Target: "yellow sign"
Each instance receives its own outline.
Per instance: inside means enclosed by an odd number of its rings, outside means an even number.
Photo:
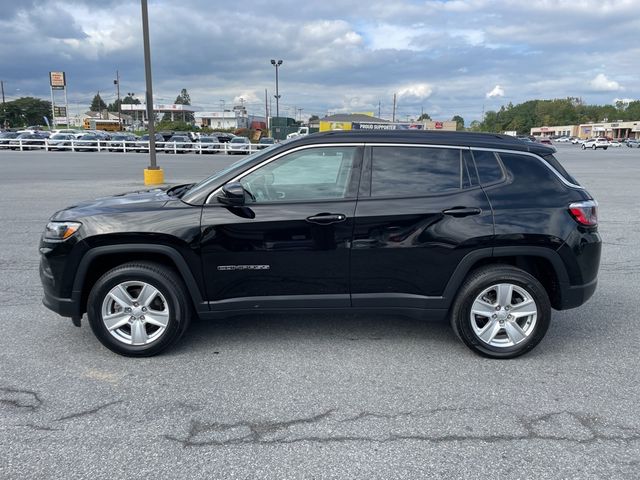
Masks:
[[[338,122],[324,121],[320,121],[319,131],[343,130],[352,130],[352,122]]]

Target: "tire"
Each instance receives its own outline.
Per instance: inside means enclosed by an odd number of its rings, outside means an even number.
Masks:
[[[515,358],[532,350],[543,338],[549,326],[551,313],[550,301],[544,288],[536,278],[524,271],[508,265],[494,265],[480,268],[470,273],[462,285],[451,309],[450,322],[455,333],[471,350],[485,357],[499,359]],[[497,309],[498,297],[501,292],[509,302]],[[518,316],[514,319],[509,311]],[[518,308],[519,303],[525,304]]]
[[[608,147],[603,147],[604,150],[607,150]]]
[[[191,303],[181,278],[171,270],[155,263],[133,262],[121,265],[109,271],[97,280],[88,297],[87,312],[89,323],[93,332],[103,345],[114,352],[125,356],[138,357],[148,357],[162,352],[179,340],[186,330],[191,320]],[[110,311],[112,316],[110,328],[104,322]]]
[[[584,150],[586,150],[587,147],[586,147],[583,143],[581,148]]]

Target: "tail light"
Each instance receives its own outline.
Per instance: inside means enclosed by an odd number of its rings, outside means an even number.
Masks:
[[[597,202],[594,200],[589,200],[587,201],[576,202],[569,205],[569,211],[572,216],[580,225],[587,226],[597,226]]]

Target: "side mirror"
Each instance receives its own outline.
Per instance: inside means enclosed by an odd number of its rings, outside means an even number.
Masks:
[[[246,201],[246,193],[244,188],[240,182],[232,182],[225,184],[222,188],[223,196],[217,196],[219,202],[225,205],[232,206],[241,206],[245,205]]]

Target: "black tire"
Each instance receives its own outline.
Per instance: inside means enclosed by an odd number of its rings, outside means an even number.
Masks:
[[[604,150],[607,150],[608,147],[603,147]]]
[[[536,278],[521,269],[506,265],[493,265],[480,268],[470,273],[462,285],[451,308],[450,317],[451,326],[458,337],[473,351],[483,356],[498,359],[507,359],[517,357],[530,351],[542,340],[549,326],[551,313],[550,303],[546,290]],[[533,324],[526,338],[514,345],[497,346],[491,345],[482,340],[474,330],[472,323],[482,320],[481,316],[471,318],[471,309],[478,296],[491,287],[498,284],[511,284],[526,292],[535,303],[537,313],[534,317],[527,317]],[[501,329],[495,337],[500,341],[500,336],[510,339],[506,331]],[[518,296],[517,291],[513,298]],[[487,319],[487,324],[492,320]]]
[[[143,262],[133,262],[121,265],[107,272],[98,279],[89,294],[87,306],[87,316],[92,330],[100,342],[106,347],[114,352],[125,356],[140,357],[148,357],[161,353],[179,340],[186,330],[190,322],[192,313],[191,303],[181,278],[173,271],[159,264]],[[168,318],[165,330],[155,339],[146,345],[131,345],[111,334],[103,322],[103,303],[111,290],[124,282],[144,282],[155,288],[164,298],[168,312]],[[128,325],[123,325],[122,329],[126,329]],[[133,331],[130,336],[133,340]],[[145,331],[150,327],[145,326]]]
[[[581,148],[584,150],[586,150],[587,147],[583,144],[582,144]]]

